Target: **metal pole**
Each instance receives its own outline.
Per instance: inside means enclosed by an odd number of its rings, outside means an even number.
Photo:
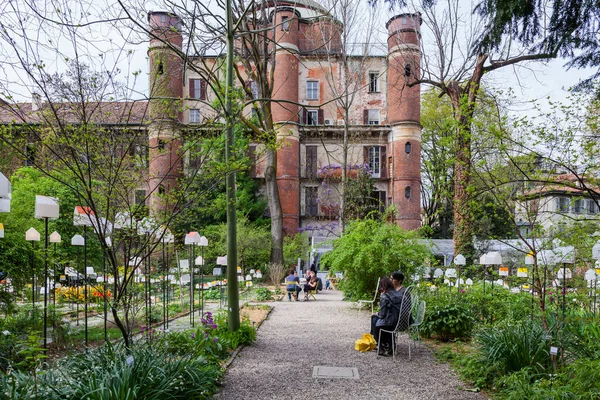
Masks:
[[[165,329],[166,319],[166,288],[167,270],[165,258],[165,247],[164,236],[163,234],[162,247],[162,252],[163,274],[162,296],[163,300],[163,330]]]
[[[151,317],[152,307],[152,283],[150,277],[151,268],[150,261],[151,256],[150,249],[147,245],[147,255],[146,266],[146,282],[148,294],[147,298],[148,302],[147,309],[148,323],[148,327],[150,327],[152,323]],[[148,245],[150,240],[148,236],[148,238],[147,244]]]
[[[203,316],[204,303],[203,298],[204,291],[203,286],[203,270],[205,261],[204,260],[204,250],[203,252],[204,246],[202,246],[201,253],[202,260],[201,273],[201,280],[200,284],[201,298],[201,309],[200,318],[204,317]]]
[[[77,315],[76,326],[79,326],[79,284],[77,284],[76,287],[76,311]],[[78,248],[77,264],[80,266],[81,258],[81,250]],[[77,272],[77,277],[76,282],[78,283],[80,280],[80,276],[81,276],[79,272]]]
[[[85,301],[84,308],[84,313],[85,335],[85,345],[88,346],[88,292],[87,288],[88,284],[87,267],[87,227],[88,226],[84,225],[84,303]]]
[[[238,330],[240,325],[239,306],[239,297],[237,287],[237,250],[236,241],[237,237],[236,226],[236,204],[235,185],[236,177],[234,172],[230,171],[227,175],[226,180],[227,216],[227,266],[229,310],[228,317],[228,324],[230,331],[234,332]],[[234,39],[232,9],[230,1],[226,1],[227,68],[226,73],[226,106],[227,128],[225,152],[226,163],[230,161],[232,150],[234,143],[234,117],[232,103],[234,57]]]
[[[189,303],[190,317],[189,315],[190,325],[192,322],[192,317],[193,313],[192,308],[192,304],[193,282],[193,244],[190,245],[189,254],[190,261],[189,264],[190,285],[189,294]]]
[[[104,310],[104,339],[106,343],[107,341],[107,284],[106,279],[107,281],[106,259],[106,251],[108,251],[107,247],[103,253],[103,288]]]
[[[44,349],[47,349],[47,295],[48,269],[48,219],[46,216],[45,221],[45,243],[44,266],[44,321],[43,325],[44,333],[43,345]]]
[[[31,241],[32,246],[31,249],[31,261],[32,281],[32,314],[35,320],[35,280],[34,259],[34,241]]]
[[[565,313],[565,309],[566,303],[565,305],[566,297],[566,265],[563,261],[563,279],[562,298],[562,312],[563,320],[564,322]]]
[[[195,297],[194,288],[195,282],[194,284],[195,272],[195,253],[194,244],[191,244],[192,249],[191,278],[190,276],[191,282],[190,286],[191,290],[191,314],[190,312],[191,320],[191,324],[193,328],[195,324],[195,315],[194,317],[195,309]]]
[[[167,299],[166,318],[166,329],[168,329],[168,325],[169,313],[168,309],[169,301],[170,284],[168,282],[166,286],[167,292]],[[166,254],[167,259],[166,264],[166,268],[167,272],[169,271],[168,252],[168,248]]]

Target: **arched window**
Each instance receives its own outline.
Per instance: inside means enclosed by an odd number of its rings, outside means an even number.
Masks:
[[[410,199],[411,195],[411,187],[409,186],[408,185],[405,189],[405,195],[406,199]]]
[[[406,142],[405,146],[405,150],[406,154],[410,154],[412,150],[412,146],[411,142]]]

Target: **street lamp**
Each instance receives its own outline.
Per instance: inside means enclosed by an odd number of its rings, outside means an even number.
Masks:
[[[40,241],[40,233],[33,227],[27,230],[25,235],[26,237],[26,241],[31,241],[32,246],[31,247],[31,260],[32,282],[32,300],[33,312],[35,315],[35,281],[34,258],[34,241]]]
[[[454,263],[458,268],[457,291],[460,292],[460,267],[466,265],[466,261],[465,257],[461,254],[457,254],[454,259]]]
[[[44,259],[44,339],[44,348],[47,348],[47,306],[48,272],[48,245],[49,241],[48,232],[48,219],[57,219],[59,216],[59,209],[58,200],[55,198],[44,196],[36,195],[35,204],[35,218],[44,219],[45,223],[45,236]]]
[[[57,243],[61,243],[61,235],[57,232],[55,231],[50,234],[49,238],[49,242],[54,244],[54,252],[53,252],[55,260],[54,265],[54,276],[52,282],[53,280],[53,304],[55,307],[56,303],[56,265],[57,267],[56,258],[56,247]],[[54,314],[55,312],[57,310],[54,310]]]
[[[222,266],[226,268],[227,266],[227,255],[221,257],[217,257],[216,264]],[[221,308],[222,306],[222,302],[223,286],[223,281],[221,278],[220,293],[220,302],[219,307]],[[222,275],[222,271],[219,267],[219,275]]]
[[[9,180],[0,171],[0,212],[4,212],[6,213],[10,212],[11,190],[11,185]]]
[[[105,237],[105,243],[107,247],[106,251],[103,251],[103,275],[102,279],[103,287],[104,312],[104,339],[107,343],[107,298],[108,294],[107,287],[107,277],[106,256],[106,252],[110,250],[107,250],[112,247],[112,241],[110,237]]]
[[[483,254],[480,258],[480,264],[485,266],[484,269],[484,294],[485,292],[485,278],[487,274],[487,266],[490,265],[501,265],[502,263],[502,258],[500,253],[498,252],[490,252]],[[493,284],[494,282],[492,277],[492,279],[492,290],[493,288]]]
[[[154,221],[149,217],[144,217],[140,222],[138,226],[138,235],[145,236],[146,240],[144,243],[143,253],[146,258],[145,263],[144,274],[145,302],[146,324],[149,328],[152,322],[151,318],[152,286],[150,275],[151,270],[150,265],[151,254],[150,253],[150,235],[155,231],[156,227]]]
[[[547,273],[548,266],[556,264],[556,257],[555,253],[551,250],[540,250],[537,256],[538,262],[541,261],[544,266],[544,274],[542,288],[542,300],[545,304],[546,289]]]
[[[205,236],[201,236],[198,245],[201,246],[201,260],[202,260],[200,273],[201,271],[201,284],[200,288],[201,292],[201,312],[200,316],[202,317],[203,315],[204,301],[203,302],[204,286],[203,278],[204,264],[205,263],[204,256],[204,248],[209,245],[208,244],[208,240]]]
[[[162,248],[164,269],[163,284],[163,330],[168,329],[168,311],[169,293],[168,272],[169,274],[168,252],[165,252],[165,243],[174,243],[174,237],[170,230],[163,226],[162,239]]]
[[[194,244],[199,244],[201,238],[198,232],[194,232],[190,232],[185,236],[184,243],[186,245],[190,245],[190,249],[189,264],[192,265],[190,273],[190,322],[193,328],[194,326],[194,310],[195,306],[194,291],[194,272],[195,268],[193,267],[194,253]]]
[[[87,289],[86,291],[87,283],[87,276],[85,276],[84,281],[84,303],[85,301],[84,310],[85,338],[85,343],[87,347],[88,341],[87,318]],[[72,237],[71,241],[71,245],[80,247],[83,246],[85,251],[86,246],[86,242],[84,237],[78,234],[77,234]],[[80,302],[76,301],[77,311],[77,321],[79,321],[79,303]],[[80,274],[81,273],[77,272],[77,281],[79,281]],[[78,285],[77,288],[77,297],[78,299],[79,292]],[[78,260],[80,255],[80,251],[78,251]],[[84,259],[84,272],[85,270],[85,257]]]

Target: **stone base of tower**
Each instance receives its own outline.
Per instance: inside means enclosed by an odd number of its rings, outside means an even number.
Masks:
[[[421,225],[421,201],[420,197],[421,175],[421,127],[419,123],[408,122],[394,125],[389,139],[392,157],[392,176],[390,192],[392,193],[392,201],[397,211],[395,222],[404,229],[411,230],[418,229]]]

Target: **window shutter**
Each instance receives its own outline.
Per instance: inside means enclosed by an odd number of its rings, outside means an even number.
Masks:
[[[363,156],[364,164],[369,165],[369,146],[364,146],[363,149]]]
[[[380,171],[380,177],[383,178],[388,178],[387,157],[386,150],[386,146],[381,146],[380,155],[381,160],[380,161],[381,168]]]
[[[194,79],[189,79],[189,97],[193,99],[194,97],[195,99],[195,90]]]
[[[207,82],[203,79],[201,79],[200,82],[200,94],[199,98],[202,100],[206,100],[207,94]]]
[[[301,119],[301,123],[304,124],[308,124],[308,112],[306,108],[302,108]]]
[[[324,123],[324,111],[323,109],[319,109],[318,112],[318,123],[319,125],[323,125]]]
[[[363,124],[367,125],[369,120],[369,111],[368,109],[364,109],[363,114]]]

